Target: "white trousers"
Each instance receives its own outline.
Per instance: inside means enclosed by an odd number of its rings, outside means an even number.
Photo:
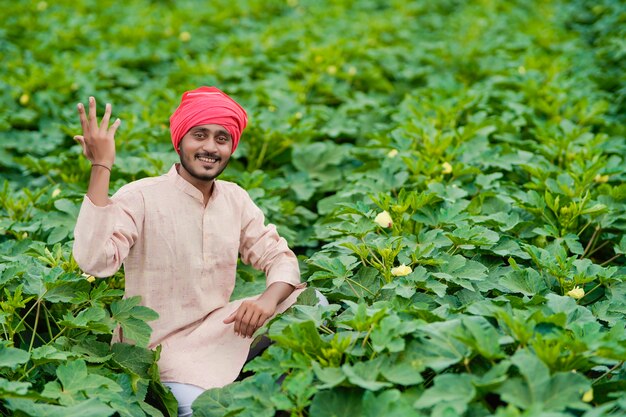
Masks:
[[[192,414],[192,410],[191,406],[195,399],[205,391],[203,388],[190,384],[171,382],[164,382],[163,384],[171,390],[178,402],[178,417],[190,417]]]
[[[202,388],[195,385],[175,382],[164,382],[163,384],[169,388],[178,402],[178,417],[188,417],[192,416],[192,404],[205,390]],[[317,297],[319,301],[318,305],[324,306],[328,306],[329,302],[323,294],[317,290],[315,290]]]

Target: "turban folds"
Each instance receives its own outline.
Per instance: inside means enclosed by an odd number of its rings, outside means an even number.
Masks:
[[[232,149],[231,153],[235,151],[241,135],[247,124],[247,115],[244,109],[235,101],[223,92],[215,87],[201,87],[194,90],[188,91],[183,94],[181,102],[170,118],[170,130],[173,145],[177,152],[182,137],[193,127],[208,124],[215,124],[223,126],[230,134],[232,138]]]

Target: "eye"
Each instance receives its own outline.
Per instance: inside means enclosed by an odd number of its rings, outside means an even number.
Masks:
[[[229,138],[226,136],[218,136],[217,139],[220,142],[228,142]]]

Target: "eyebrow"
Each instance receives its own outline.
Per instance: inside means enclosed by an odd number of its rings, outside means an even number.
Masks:
[[[210,129],[202,127],[195,127],[191,129],[193,133],[197,132],[210,133],[211,131]],[[232,138],[231,137],[230,133],[227,130],[219,129],[214,132],[217,134],[224,134],[230,138]]]

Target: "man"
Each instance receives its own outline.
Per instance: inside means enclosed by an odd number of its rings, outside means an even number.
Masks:
[[[125,185],[112,198],[108,198],[109,180],[115,157],[114,135],[120,124],[119,118],[110,125],[111,105],[107,104],[100,125],[96,118],[96,100],[90,96],[88,114],[81,102],[78,106],[83,135],[74,137],[82,146],[84,154],[93,164],[87,193],[80,210],[75,230],[74,257],[84,272],[100,277],[111,276],[124,264],[126,280],[125,297],[141,295],[142,304],[158,312],[160,318],[150,324],[153,329],[149,347],[163,346],[159,365],[162,379],[172,390],[179,402],[179,415],[191,415],[190,404],[205,389],[223,386],[235,380],[247,357],[254,332],[270,318],[291,306],[302,289],[297,259],[273,225],[265,226],[263,214],[243,189],[234,184],[216,179],[226,167],[247,123],[247,115],[243,108],[223,92],[213,87],[202,87],[183,94],[180,105],[170,118],[171,139],[181,159],[165,175],[144,179]],[[268,287],[260,296],[229,303],[234,286],[238,254],[243,261],[266,273]],[[128,341],[121,330],[114,335],[115,341]]]

